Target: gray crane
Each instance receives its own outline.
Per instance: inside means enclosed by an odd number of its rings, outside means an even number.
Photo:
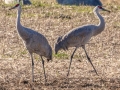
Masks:
[[[35,31],[25,27],[21,25],[20,20],[21,11],[21,7],[20,4],[16,4],[15,6],[9,9],[9,10],[17,8],[18,12],[17,10],[17,17],[16,26],[19,36],[21,37],[25,44],[27,49],[30,54],[32,62],[32,81],[34,81],[34,66],[33,53],[35,53],[39,55],[42,61],[43,68],[44,72],[45,82],[47,81],[46,78],[45,70],[44,65],[44,63],[43,56],[47,58],[47,61],[52,60],[52,49],[47,40],[43,35]]]
[[[97,16],[99,20],[99,24],[97,25],[91,25],[93,24],[85,25],[81,26],[71,30],[64,35],[59,37],[58,38],[56,43],[55,44],[55,53],[57,54],[58,51],[62,49],[64,50],[68,50],[69,47],[75,47],[75,48],[71,56],[70,61],[69,67],[68,71],[67,76],[69,75],[71,65],[72,59],[76,50],[80,47],[82,47],[84,50],[88,60],[92,66],[97,75],[98,75],[96,70],[91,61],[87,53],[85,48],[85,44],[89,41],[92,36],[95,36],[99,34],[104,30],[105,26],[105,22],[103,18],[99,13],[99,10],[101,10],[109,12],[111,11],[107,10],[100,6],[96,6],[93,11],[96,16]]]

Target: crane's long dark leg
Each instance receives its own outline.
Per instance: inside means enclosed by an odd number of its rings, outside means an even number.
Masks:
[[[34,62],[32,54],[30,53],[31,58],[32,62],[32,80],[34,83]]]
[[[76,47],[71,56],[70,61],[69,67],[67,75],[68,77],[69,74],[72,61],[72,59],[76,50],[77,50],[77,47]]]
[[[84,50],[88,60],[92,66],[97,75],[98,75],[98,74],[93,64],[92,63],[92,62],[89,57],[87,53],[84,45],[82,47]]]
[[[47,82],[45,71],[44,65],[44,61],[42,57],[43,56],[40,56],[42,60],[43,70],[44,71],[45,83]]]

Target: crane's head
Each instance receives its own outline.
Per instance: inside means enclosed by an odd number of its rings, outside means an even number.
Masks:
[[[21,5],[20,4],[16,4],[15,6],[9,9],[9,10],[17,8]]]
[[[58,36],[57,42],[55,44],[55,49],[54,47],[55,51],[55,54],[57,54],[57,53],[61,48],[62,50],[61,42],[62,36],[60,36],[59,38]]]
[[[110,13],[110,11],[106,9],[101,6],[99,6],[99,5],[95,7],[93,11],[100,11],[98,10],[106,11]]]

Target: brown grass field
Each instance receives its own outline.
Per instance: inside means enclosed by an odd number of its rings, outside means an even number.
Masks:
[[[47,0],[41,0],[41,4],[35,3],[30,6],[22,6],[21,21],[22,25],[23,25],[37,31],[46,36],[53,50],[53,61],[47,63],[45,59],[45,66],[47,78],[47,83],[45,86],[41,59],[40,61],[38,55],[34,54],[35,60],[35,82],[31,83],[31,62],[30,57],[22,41],[17,32],[16,27],[16,10],[9,11],[8,9],[12,6],[5,5],[1,2],[0,9],[0,50],[0,90],[120,90],[120,5],[115,3],[103,5],[112,12],[110,13],[100,11],[101,15],[104,17],[106,24],[105,30],[100,34],[96,36],[91,38],[91,39],[86,46],[87,51],[92,61],[98,72],[99,76],[96,75],[86,57],[84,52],[80,47],[75,54],[71,67],[71,71],[69,77],[66,76],[68,68],[70,55],[71,55],[74,49],[70,47],[68,51],[60,51],[57,56],[54,53],[54,44],[59,36],[64,34],[73,28],[81,25],[88,24],[98,24],[98,19],[94,15],[92,11],[94,7],[92,6],[62,6],[57,4],[51,0],[48,3]]]

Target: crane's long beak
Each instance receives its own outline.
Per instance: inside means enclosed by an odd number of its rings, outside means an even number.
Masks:
[[[106,11],[110,13],[110,11],[104,8],[101,9],[104,11]]]
[[[15,6],[9,9],[10,10],[15,9],[17,7]]]

